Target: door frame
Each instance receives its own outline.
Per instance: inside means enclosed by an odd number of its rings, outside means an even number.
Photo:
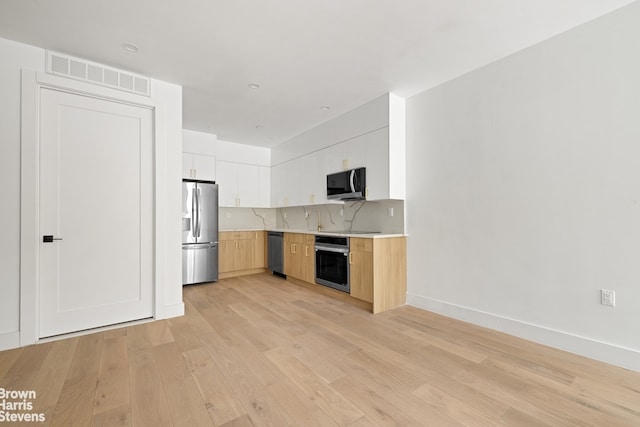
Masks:
[[[163,119],[166,114],[166,108],[163,103],[150,98],[35,71],[23,69],[21,75],[21,151],[20,214],[21,218],[20,231],[20,346],[30,345],[38,342],[39,306],[39,289],[38,285],[40,236],[39,223],[39,108],[41,88],[45,88],[132,105],[152,110],[153,140],[152,144],[153,168],[153,270],[152,274],[153,304],[153,317],[157,318],[162,309],[164,302],[163,296],[166,282],[158,255],[163,253],[166,245],[160,234],[165,228],[165,216],[160,205],[166,199],[158,192],[165,180],[159,172],[165,169],[161,167],[166,161],[164,150],[159,148],[165,146],[164,133],[160,127],[164,125]]]

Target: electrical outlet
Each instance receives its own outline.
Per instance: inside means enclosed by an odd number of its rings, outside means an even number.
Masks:
[[[227,211],[226,216],[227,219],[231,218],[231,212],[229,211]]]
[[[615,307],[615,291],[611,290],[609,290],[601,289],[601,304],[604,305]]]

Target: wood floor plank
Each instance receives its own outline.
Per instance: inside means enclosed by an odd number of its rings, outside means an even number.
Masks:
[[[255,427],[255,425],[251,420],[251,419],[248,415],[244,415],[240,417],[230,421],[220,426],[223,427]]]
[[[78,341],[68,373],[51,419],[50,426],[91,425],[94,401],[103,343],[103,333],[98,333],[80,337]]]
[[[168,319],[167,322],[173,336],[176,344],[181,352],[185,352],[200,347],[201,344],[195,329],[190,324],[186,318],[186,316],[182,317],[179,317]]]
[[[427,382],[413,392],[418,397],[448,416],[464,425],[480,424],[481,425],[492,425],[498,422],[503,413],[486,414],[474,408],[469,404],[428,383]]]
[[[340,392],[343,396],[347,396],[350,401],[365,413],[367,418],[379,425],[384,426],[393,426],[397,425],[408,426],[422,427],[426,425],[453,425],[457,424],[453,420],[442,417],[436,419],[430,418],[431,423],[425,423],[425,419],[417,420],[408,417],[402,410],[396,407],[386,399],[357,381],[349,377],[345,377],[331,383],[331,387]],[[435,412],[434,408],[431,415]]]
[[[251,373],[251,369],[226,345],[224,340],[218,334],[212,333],[202,338],[204,346],[210,354],[211,358],[227,381],[253,423],[259,426],[291,426],[295,425],[279,403],[269,394],[265,386]]]
[[[4,384],[3,379],[6,374],[17,360],[23,352],[24,348],[18,348],[0,352],[0,384]]]
[[[153,347],[154,354],[159,370],[174,426],[214,426],[213,422],[208,413],[202,396],[182,354],[174,342]]]
[[[364,415],[362,411],[351,403],[347,398],[339,393],[331,387],[300,361],[294,357],[279,349],[274,349],[265,353],[268,358],[275,364],[311,399],[321,408],[339,425],[348,425]]]
[[[76,350],[78,342],[78,338],[72,338],[72,339],[55,342],[50,352],[49,352],[32,384],[32,388],[37,394],[37,401],[33,402],[35,412],[44,414],[46,420],[51,420],[56,405],[58,401],[72,362],[73,356]]]
[[[146,326],[149,332],[149,336],[152,346],[157,346],[165,344],[175,342],[174,338],[170,328],[168,322],[153,322],[146,324]]]
[[[241,417],[247,413],[225,376],[221,373],[216,364],[214,364],[210,354],[205,349],[201,347],[183,353],[191,374],[198,388],[210,417],[214,422],[215,425],[221,425]]]
[[[566,426],[640,426],[640,374],[409,306],[374,315],[343,293],[262,273],[183,288],[185,316],[0,352],[0,388],[37,391],[34,409],[46,413],[46,426],[175,426],[208,425],[231,427],[291,426],[370,427],[391,425]]]
[[[97,381],[96,394],[93,411],[94,415],[109,410],[129,405],[130,401],[129,374],[129,361],[126,335],[121,335],[113,338],[103,340],[102,352],[100,360],[100,364]]]
[[[267,389],[273,398],[282,404],[283,408],[291,418],[297,423],[306,427],[336,427],[338,426],[327,413],[322,410],[312,399],[308,399],[302,390],[289,379],[285,379],[281,381],[267,386]]]
[[[128,403],[120,407],[113,408],[93,415],[91,423],[91,427],[127,427],[132,426],[131,411],[131,407]]]
[[[171,417],[165,392],[161,380],[159,368],[154,357],[152,345],[146,325],[138,325],[128,329],[127,341],[129,350],[129,373],[131,392],[131,415],[132,423],[137,426],[172,426]]]
[[[0,382],[2,388],[13,390],[30,390],[32,384],[48,354],[53,347],[54,343],[47,343],[45,344],[29,346],[24,348],[18,353],[19,355],[7,371]],[[5,359],[12,359],[11,356]]]

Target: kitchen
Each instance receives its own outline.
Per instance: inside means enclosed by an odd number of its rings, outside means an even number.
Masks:
[[[243,256],[250,264],[243,265],[229,261],[240,244],[232,238],[233,232],[256,231],[261,233],[258,245],[263,246],[266,241],[263,231],[276,230],[297,234],[318,232],[322,234],[342,232],[356,238],[368,234],[381,246],[383,239],[388,245],[400,238],[404,249],[404,151],[404,99],[388,94],[295,137],[272,150],[217,140],[215,135],[187,130],[183,131],[183,178],[216,181],[219,187],[220,278],[264,271],[266,250],[262,249],[257,256]],[[351,171],[361,167],[367,182],[359,195],[350,195],[348,200],[337,200],[327,193],[327,177],[340,171]],[[399,271],[404,273],[397,277],[386,279],[400,296],[380,298],[394,303],[384,307],[377,305],[374,311],[378,312],[404,303],[406,288],[406,255],[401,255]],[[281,273],[312,283],[321,283],[323,279],[314,275],[323,269],[315,269],[312,261],[307,273],[289,274],[287,258],[296,248],[285,243],[284,269]],[[311,249],[305,247],[307,257],[314,258],[315,250],[312,244]],[[377,265],[379,278],[386,269],[384,265]],[[363,298],[372,304],[372,290]],[[342,281],[348,294],[348,277],[343,277]],[[233,240],[231,251],[223,250],[230,243],[226,240]],[[197,163],[203,165],[200,169],[193,167]],[[384,249],[380,246],[376,251],[384,253]],[[347,257],[351,260],[352,255],[346,250]],[[377,293],[383,294],[379,284]],[[348,276],[346,266],[343,276]],[[345,181],[350,181],[354,178],[349,176]]]
[[[423,402],[440,395],[435,388],[450,390],[442,377],[437,387],[415,383],[410,371],[419,364],[419,353],[435,358],[441,350],[451,354],[436,364],[454,384],[473,385],[468,360],[500,377],[495,366],[489,368],[482,342],[464,350],[450,342],[458,335],[428,337],[425,328],[459,319],[635,371],[639,370],[638,313],[637,228],[637,98],[640,66],[637,60],[639,2],[631,2],[617,11],[610,1],[612,13],[602,10],[475,64],[405,98],[405,150],[399,174],[390,156],[388,164],[358,147],[358,141],[388,129],[387,145],[394,143],[390,88],[367,97],[345,85],[336,90],[350,94],[351,103],[337,106],[323,99],[304,109],[307,126],[267,142],[273,147],[247,146],[231,132],[227,137],[213,125],[199,128],[182,119],[195,111],[189,88],[150,77],[151,96],[144,104],[161,113],[152,127],[156,136],[153,230],[154,320],[147,326],[152,333],[138,342],[164,345],[172,337],[189,356],[190,367],[213,379],[220,364],[191,345],[200,338],[187,332],[196,325],[203,326],[208,351],[227,361],[232,353],[221,353],[225,343],[237,345],[243,368],[251,360],[259,364],[263,353],[287,375],[311,379],[298,359],[312,360],[318,369],[326,368],[320,381],[305,383],[308,394],[316,384],[329,397],[336,389],[357,399],[373,390],[383,396],[385,411],[404,406],[355,363],[355,359],[372,367],[371,354],[394,356],[386,367],[413,387],[407,394]],[[256,274],[221,280],[212,286],[181,287],[180,182],[182,177],[199,178],[200,163],[223,188],[219,213],[221,230],[255,230],[314,231],[320,224],[330,231],[369,231],[407,235],[407,306],[374,316],[348,307],[320,292],[306,293],[305,280],[295,287],[277,277]],[[60,83],[47,73],[47,51],[34,41],[13,42],[11,33],[0,38],[0,112],[2,195],[7,204],[0,214],[3,238],[0,244],[0,348],[10,360],[43,361],[36,348],[63,350],[65,344],[37,343],[37,246],[44,243],[36,225],[36,145],[24,100],[35,105],[28,84],[55,86]],[[372,186],[368,202],[326,202],[316,179],[361,165],[379,171],[371,179],[385,177],[382,186]],[[242,97],[264,105],[263,93],[288,105],[298,90],[272,92],[265,81],[260,88],[250,88],[251,78],[239,72],[234,86],[242,86]],[[311,355],[319,349],[313,338],[345,354],[353,383]],[[249,329],[246,323],[268,313],[255,305],[260,299],[290,317],[283,330]],[[356,129],[332,128],[337,134],[313,138],[313,129],[369,104],[376,112],[349,121]],[[594,384],[593,378],[571,378],[577,364],[565,361],[553,369],[554,391]],[[268,129],[257,112],[246,107],[246,141],[258,143]],[[218,332],[201,319],[205,313],[213,320],[236,319],[260,351],[221,324]],[[284,333],[301,336],[301,349],[290,343],[295,357],[267,347]],[[254,370],[270,391],[293,391],[267,377],[274,372]],[[238,394],[247,396],[250,377],[240,375],[230,387]],[[367,420],[358,410],[335,415],[329,406],[322,408],[342,421]],[[634,373],[594,388],[618,392]],[[449,57],[463,58],[460,44],[441,49],[439,61]],[[119,51],[105,64],[116,65],[138,61]],[[539,389],[518,381],[530,401],[540,401]],[[575,16],[585,9],[575,4],[563,13],[548,13],[547,17]],[[103,95],[109,91],[74,82],[67,85]],[[526,367],[507,365],[504,358],[499,365],[536,378]],[[503,357],[530,344],[512,340]],[[126,346],[123,337],[112,331],[107,341]],[[616,298],[602,302],[601,291],[615,291]],[[302,74],[284,66],[284,80]],[[152,360],[144,348],[132,361]],[[547,361],[538,359],[531,365],[545,372]],[[354,321],[336,326],[329,315]],[[370,344],[357,337],[373,337],[378,331],[380,340]],[[399,69],[419,70],[399,58]],[[447,320],[424,314],[419,309],[448,316]],[[91,56],[89,51],[76,51],[79,61]],[[81,339],[83,350],[92,349],[88,338]],[[591,373],[610,371],[598,363]],[[509,28],[525,26],[526,22],[510,21]],[[463,358],[457,373],[450,362]],[[245,402],[258,420],[261,411]],[[370,75],[366,70],[352,73],[359,78]],[[159,380],[146,390],[163,389]],[[234,124],[222,107],[218,114]],[[267,299],[271,293],[287,304]],[[408,346],[428,340],[429,346]],[[550,415],[546,423],[562,422]],[[10,28],[5,14],[2,28]],[[392,349],[404,349],[401,358]],[[524,415],[510,410],[503,415]],[[298,141],[295,135],[311,136]]]

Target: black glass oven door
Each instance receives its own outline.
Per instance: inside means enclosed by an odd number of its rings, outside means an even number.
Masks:
[[[340,252],[334,252],[322,250],[316,250],[316,282],[320,284],[334,288],[345,292],[349,292],[349,272],[348,253]]]

